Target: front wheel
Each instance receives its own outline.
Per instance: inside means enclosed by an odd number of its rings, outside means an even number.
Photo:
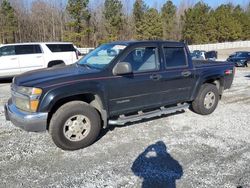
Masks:
[[[216,108],[218,104],[219,98],[219,94],[218,90],[216,86],[212,84],[205,84],[203,85],[202,85],[195,100],[192,103],[192,107],[193,111],[199,114],[203,115],[207,115],[213,113]]]
[[[101,128],[101,122],[100,117],[97,111],[92,107],[86,103],[79,101],[74,101],[65,104],[58,109],[52,117],[49,128],[49,131],[55,144],[59,147],[64,150],[75,150],[86,147],[93,143],[97,138],[100,132]]]

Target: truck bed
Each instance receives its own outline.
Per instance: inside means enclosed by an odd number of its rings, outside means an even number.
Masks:
[[[225,61],[220,61],[204,60],[193,60],[193,63],[194,67],[198,68],[203,67],[219,66],[228,65],[232,65],[232,63]]]

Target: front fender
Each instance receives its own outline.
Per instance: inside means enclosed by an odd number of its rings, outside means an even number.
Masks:
[[[41,98],[39,109],[40,112],[50,112],[54,105],[60,100],[75,96],[80,95],[88,94],[97,95],[100,100],[102,103],[102,107],[105,109],[107,109],[107,104],[105,103],[106,99],[104,88],[100,84],[96,83],[94,84],[82,83],[78,83],[80,84],[75,84],[69,85],[53,88],[46,92]]]

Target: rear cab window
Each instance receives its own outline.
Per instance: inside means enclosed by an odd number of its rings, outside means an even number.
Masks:
[[[186,51],[184,47],[168,47],[164,46],[163,49],[164,56],[165,62],[165,66],[167,69],[174,68],[179,68],[188,67],[187,57],[186,55]]]
[[[72,44],[47,44],[45,45],[49,48],[51,52],[76,52],[76,50]]]

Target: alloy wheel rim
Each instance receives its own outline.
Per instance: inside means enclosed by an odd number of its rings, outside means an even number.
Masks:
[[[210,92],[207,93],[204,100],[204,105],[206,109],[210,109],[214,106],[216,98],[214,93],[210,91]]]
[[[83,115],[75,115],[71,117],[65,122],[63,129],[63,133],[66,138],[71,141],[76,142],[83,140],[89,134],[91,126],[89,118]]]

